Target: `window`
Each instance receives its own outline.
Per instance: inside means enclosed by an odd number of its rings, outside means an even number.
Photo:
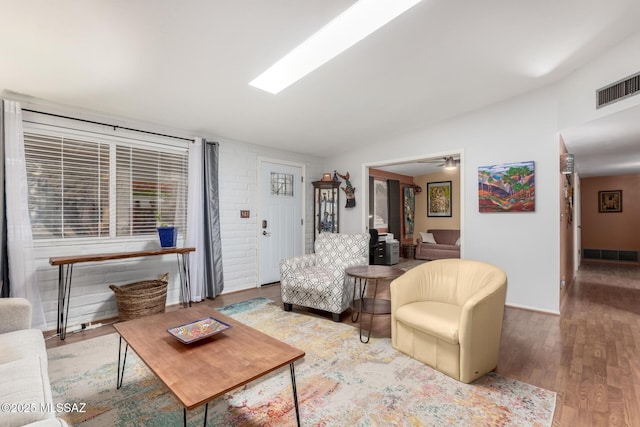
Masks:
[[[186,223],[186,202],[187,158],[185,154],[166,153],[152,150],[119,145],[116,149],[116,184],[117,188],[116,207],[116,236],[125,236],[155,233],[158,222],[176,225],[180,228]]]
[[[102,139],[91,133],[66,135],[63,130],[52,127],[40,129],[25,128],[24,136],[29,194],[29,209],[34,240],[69,238],[102,238],[147,235],[155,234],[158,220],[175,225],[182,231],[186,225],[186,207],[188,168],[188,155],[186,147],[177,147],[142,145],[122,138],[114,139]]]
[[[294,175],[290,174],[271,172],[271,195],[292,197],[294,196],[293,189],[293,181]]]

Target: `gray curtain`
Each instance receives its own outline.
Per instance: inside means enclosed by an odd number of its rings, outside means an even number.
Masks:
[[[388,226],[389,232],[393,234],[394,239],[400,240],[402,239],[401,230],[401,221],[402,217],[401,210],[401,199],[400,184],[399,180],[387,179],[388,197]]]
[[[4,101],[0,99],[0,219],[1,221],[0,232],[0,297],[10,297],[9,269],[7,249],[7,225],[5,201],[4,156]]]
[[[203,140],[204,182],[204,242],[205,257],[204,268],[204,281],[205,297],[210,298],[214,298],[222,292],[224,287],[219,212],[219,189],[218,184],[219,162],[219,143]]]

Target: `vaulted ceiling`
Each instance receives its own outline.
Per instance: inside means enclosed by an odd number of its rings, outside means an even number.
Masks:
[[[17,93],[67,105],[188,131],[323,156],[441,121],[555,82],[640,30],[636,20],[640,13],[639,0],[486,0],[425,0],[367,38],[275,96],[247,85],[249,81],[348,7],[354,0],[241,0],[231,1],[209,0],[136,0],[0,0],[0,89],[7,95]],[[578,131],[567,140],[579,148]]]

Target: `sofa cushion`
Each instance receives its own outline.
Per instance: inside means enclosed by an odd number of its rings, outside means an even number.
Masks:
[[[46,349],[42,332],[36,329],[26,329],[0,334],[0,364],[17,360],[29,356],[42,354],[46,355]]]
[[[420,232],[421,240],[422,238],[422,243],[429,244],[436,244],[436,241],[433,234],[428,232]]]
[[[401,306],[395,314],[395,318],[399,321],[413,328],[436,337],[444,340],[452,344],[459,344],[459,323],[461,308],[455,305],[446,303],[431,301],[418,301]]]
[[[0,365],[0,378],[2,378],[2,387],[0,387],[0,401],[16,411],[0,411],[0,425],[8,427],[15,426],[20,426],[41,420],[55,417],[52,412],[41,412],[43,404],[52,402],[48,376],[46,369],[47,364],[41,360],[46,354],[27,357]]]
[[[455,243],[460,236],[460,229],[428,229],[427,232],[432,233],[435,239],[438,244],[455,245]]]

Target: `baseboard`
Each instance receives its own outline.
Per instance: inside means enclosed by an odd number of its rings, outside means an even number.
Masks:
[[[540,309],[521,305],[513,304],[505,304],[506,308],[507,307],[518,309],[545,314],[547,314],[559,316],[561,313],[557,311],[545,310]]]

